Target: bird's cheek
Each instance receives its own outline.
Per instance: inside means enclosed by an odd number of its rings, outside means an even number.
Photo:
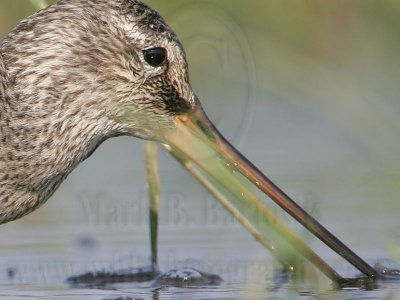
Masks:
[[[175,84],[166,78],[162,78],[158,83],[157,96],[159,103],[157,103],[157,106],[163,107],[164,113],[171,116],[179,115],[185,113],[189,111],[190,107],[185,99],[180,86]]]
[[[187,113],[190,109],[191,108],[186,99],[179,93],[174,89],[172,93],[169,94],[164,96],[163,101],[165,105],[167,112],[171,115],[179,115]]]

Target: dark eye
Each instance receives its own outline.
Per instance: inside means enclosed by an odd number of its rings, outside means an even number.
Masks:
[[[150,65],[153,67],[158,67],[164,64],[167,58],[167,54],[166,49],[159,47],[154,48],[148,49],[143,51],[145,61]]]

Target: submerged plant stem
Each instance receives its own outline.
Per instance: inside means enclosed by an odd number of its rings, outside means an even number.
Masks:
[[[158,250],[157,246],[158,242],[158,217],[160,202],[160,185],[158,169],[158,146],[156,142],[146,141],[145,144],[146,175],[147,177],[147,185],[149,200],[150,207],[149,212],[150,234],[151,250],[151,262],[153,267],[157,267],[158,259]]]
[[[294,266],[289,262],[287,260],[278,249],[274,246],[272,242],[267,238],[254,226],[247,219],[238,209],[234,207],[221,191],[219,191],[217,187],[192,163],[178,154],[176,151],[171,151],[171,153],[177,161],[203,185],[232,215],[238,221],[252,234],[254,238],[270,251],[273,256],[280,262],[286,271],[290,272],[294,272]]]
[[[329,278],[335,282],[339,282],[344,279],[319,256],[299,237],[289,228],[270,210],[268,206],[255,195],[250,186],[246,186],[247,180],[237,172],[233,167],[236,161],[229,161],[225,159],[224,155],[215,151],[213,145],[213,141],[205,138],[194,129],[184,124],[178,123],[178,134],[167,135],[168,145],[165,146],[169,152],[193,163],[223,188],[233,198],[230,198],[231,204],[235,206],[237,210],[241,212],[246,220],[256,227],[258,231],[262,233],[265,238],[271,236],[280,243],[284,243],[285,247],[280,246],[282,251],[289,251],[288,255],[292,258],[296,257],[298,253],[302,255],[308,260]]]

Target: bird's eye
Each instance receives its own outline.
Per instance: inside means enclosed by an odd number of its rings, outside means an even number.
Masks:
[[[167,50],[161,47],[157,47],[155,48],[151,48],[143,51],[145,61],[151,66],[154,67],[158,67],[164,64],[167,58]]]

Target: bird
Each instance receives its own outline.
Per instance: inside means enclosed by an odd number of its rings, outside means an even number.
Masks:
[[[187,60],[184,48],[178,37],[158,12],[138,0],[61,0],[23,20],[2,41],[0,47],[0,224],[16,220],[34,211],[47,201],[72,171],[95,151],[105,140],[119,136],[127,136],[156,141],[173,149],[182,150],[190,160],[196,160],[196,155],[191,153],[186,139],[185,146],[176,142],[181,136],[182,126],[198,133],[206,143],[223,156],[242,174],[324,242],[369,277],[377,278],[375,270],[367,264],[300,207],[225,140],[208,118],[190,84]]]
[[[190,88],[183,49],[176,36],[157,13],[141,3],[134,1],[97,0],[93,1],[69,0],[60,2],[21,22],[2,42],[0,63],[1,75],[0,152],[0,223],[11,221],[28,214],[46,202],[63,180],[105,140],[114,136],[127,135],[158,141],[157,127],[165,128],[172,125],[174,117],[194,107],[196,98]],[[136,116],[134,122],[124,122],[124,108]]]

